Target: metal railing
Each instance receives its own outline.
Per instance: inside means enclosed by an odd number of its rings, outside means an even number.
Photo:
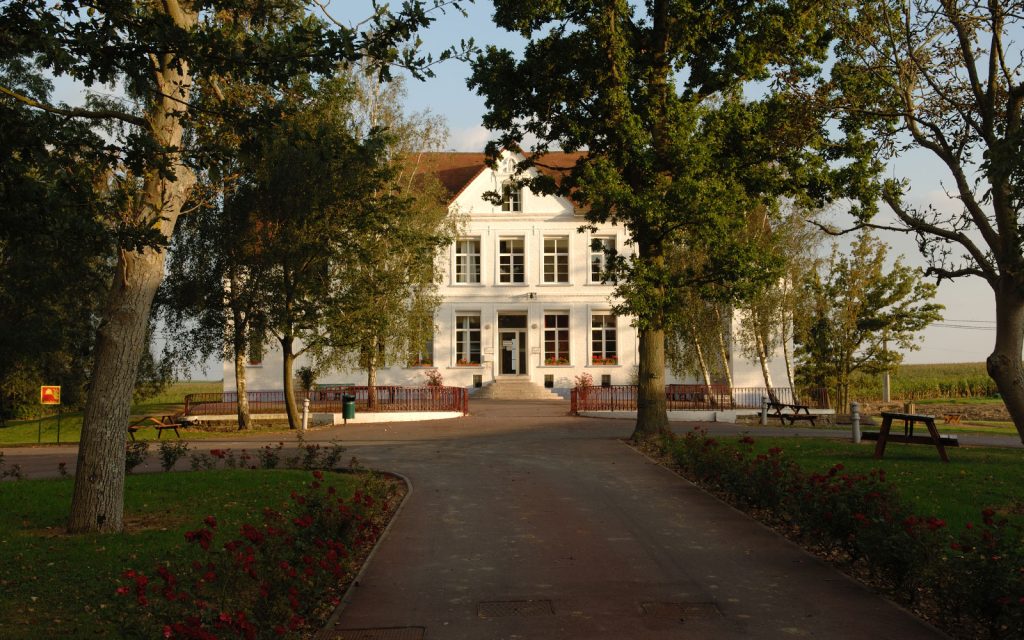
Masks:
[[[796,397],[791,388],[771,388],[772,394],[764,387],[729,387],[725,385],[680,384],[666,386],[666,400],[667,410],[719,411],[737,409],[759,409],[763,398],[772,395],[780,402],[792,404],[798,402],[817,409],[828,408],[828,395],[824,388],[804,390]],[[607,386],[576,387],[571,390],[570,410],[574,415],[581,411],[635,411],[637,407],[637,387],[633,385],[615,385]]]
[[[323,413],[342,413],[343,395],[354,395],[357,412],[459,411],[468,416],[468,393],[465,388],[440,386],[414,387],[390,386],[336,386],[307,391],[295,391],[294,396],[300,410],[304,399],[310,399],[310,412]],[[194,416],[203,415],[227,415],[237,413],[237,393],[233,392],[188,394],[185,398],[185,414]],[[248,391],[247,396],[250,414],[282,413],[286,411],[285,391]]]

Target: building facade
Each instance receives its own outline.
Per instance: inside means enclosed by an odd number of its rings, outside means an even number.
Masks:
[[[624,229],[610,224],[597,225],[596,230],[578,231],[587,222],[568,199],[515,188],[512,180],[518,156],[506,152],[493,169],[486,166],[483,153],[433,153],[428,164],[451,193],[450,210],[463,220],[459,237],[439,259],[444,273],[439,292],[444,300],[436,312],[434,338],[407,362],[378,371],[378,385],[419,385],[425,383],[424,369],[437,368],[447,386],[481,387],[503,378],[524,379],[555,390],[568,390],[580,374],[590,373],[595,384],[630,384],[635,375],[638,335],[629,318],[612,314],[614,285],[601,282],[607,247],[627,256],[633,252]],[[282,389],[280,358],[272,345],[268,345],[261,361],[247,368],[248,388],[255,390]],[[764,386],[759,367],[732,357],[734,386]],[[366,384],[365,371],[322,372],[318,382]],[[575,154],[550,154],[544,163],[552,167],[571,167],[577,158]],[[234,366],[224,362],[224,389],[234,390]],[[784,370],[772,373],[784,381]],[[500,202],[486,194],[501,194]]]

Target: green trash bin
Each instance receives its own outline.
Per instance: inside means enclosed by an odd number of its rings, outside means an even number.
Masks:
[[[355,419],[355,406],[356,396],[349,394],[342,394],[342,408],[343,417],[346,423],[348,419]]]

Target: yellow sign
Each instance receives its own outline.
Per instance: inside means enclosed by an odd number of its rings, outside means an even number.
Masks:
[[[60,398],[61,386],[41,386],[40,393],[40,401],[42,405],[61,405]]]

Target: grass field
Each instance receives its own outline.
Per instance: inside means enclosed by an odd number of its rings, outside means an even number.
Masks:
[[[308,470],[225,470],[204,472],[132,475],[126,479],[126,534],[68,536],[62,531],[68,514],[73,483],[71,479],[0,482],[0,555],[4,560],[0,584],[0,636],[6,640],[49,638],[116,638],[123,599],[117,600],[114,592],[121,574],[128,568],[150,571],[160,560],[189,561],[196,545],[185,545],[184,531],[198,528],[207,514],[216,516],[220,530],[235,533],[243,522],[259,521],[263,507],[283,507],[289,500],[289,493],[311,479]],[[353,476],[329,473],[324,478],[348,499],[360,481]]]
[[[217,392],[221,390],[223,384],[218,381],[189,381],[174,383],[164,392],[152,398],[147,399],[133,406],[131,411],[131,415],[169,415],[182,410],[184,406],[184,398],[187,394]],[[47,443],[57,443],[58,431],[58,417],[54,415],[40,420],[9,420],[6,427],[0,427],[0,445]],[[60,415],[60,442],[79,442],[82,419],[82,412],[73,412]],[[139,440],[156,439],[157,435],[156,430],[142,430],[135,435]]]
[[[781,447],[786,458],[795,461],[806,472],[826,472],[837,463],[842,463],[849,473],[865,473],[875,468],[886,470],[887,478],[918,514],[937,516],[947,521],[953,530],[958,530],[968,522],[979,522],[982,508],[988,507],[1024,523],[1024,450],[1012,449],[963,447],[947,449],[950,463],[941,463],[935,448],[930,446],[889,443],[883,460],[873,459],[874,443],[855,444],[848,442],[806,438],[755,437],[755,448],[761,452],[773,447]],[[722,439],[728,444],[732,439]]]

